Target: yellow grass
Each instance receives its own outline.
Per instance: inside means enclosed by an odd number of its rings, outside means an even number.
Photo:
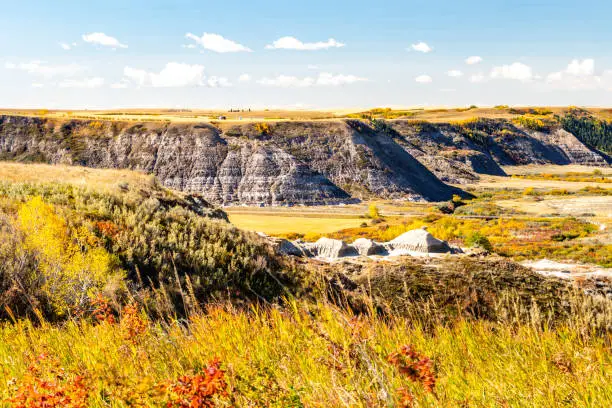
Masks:
[[[163,109],[129,109],[107,110],[68,111],[58,110],[0,110],[0,114],[4,114],[24,116],[40,116],[48,118],[67,120],[72,119],[86,119],[124,121],[139,121],[186,123],[194,123],[218,121],[220,116],[225,116],[227,121],[263,121],[292,120],[307,120],[330,119],[335,117],[334,113],[325,111],[282,110],[278,109],[270,110],[253,110],[248,113],[248,107],[246,112],[230,112],[226,110],[214,110],[190,109],[182,111]]]
[[[226,116],[228,121],[237,121],[313,120],[339,118],[368,111],[369,108],[358,109],[352,108],[338,108],[326,110],[313,109],[309,110],[274,109],[262,109],[243,112],[229,112],[229,107],[225,109],[187,109],[183,110],[163,109],[125,109],[103,110],[75,110],[21,109],[0,109],[0,114],[5,114],[29,116],[40,116],[61,119],[88,119],[111,120],[146,121],[166,121],[182,123],[192,123],[216,121],[219,116]],[[512,111],[510,107],[499,108],[491,107],[483,107],[471,109],[464,107],[431,107],[425,108],[412,107],[398,110],[410,112],[410,119],[424,120],[434,122],[460,121],[476,117],[498,119],[511,119],[520,115]],[[592,114],[603,119],[612,119],[612,110],[604,108],[587,108]],[[562,114],[567,111],[568,107],[543,107],[555,114]],[[519,110],[525,107],[514,107]]]
[[[523,190],[530,187],[538,189],[565,189],[569,191],[575,191],[580,190],[586,187],[592,187],[609,188],[609,183],[591,182],[575,182],[555,180],[538,180],[514,178],[495,176],[481,175],[481,179],[476,183],[469,185],[478,188],[499,189],[503,188]],[[467,187],[465,186],[457,185],[460,187]]]
[[[549,174],[560,175],[568,173],[579,173],[592,174],[595,170],[599,170],[602,175],[612,175],[612,167],[608,166],[596,166],[574,165],[525,165],[523,166],[503,166],[504,171],[509,175],[526,175]]]
[[[585,214],[593,214],[599,217],[607,217],[612,218],[612,197],[608,196],[584,196],[561,198],[545,196],[547,197],[540,197],[538,201],[526,199],[502,200],[496,201],[496,204],[501,207],[510,208],[536,215],[541,215],[554,213],[566,216],[572,216],[579,217]]]
[[[259,213],[255,212],[243,213],[235,213],[229,212],[230,221],[239,228],[251,231],[262,232],[271,235],[279,235],[293,233],[301,233],[305,234],[314,233],[325,234],[348,228],[352,228],[357,227],[366,220],[361,218],[339,214],[338,215],[320,216],[308,214],[291,213],[274,215],[267,213]]]
[[[139,186],[152,185],[154,182],[154,176],[145,174],[137,171],[109,169],[96,169],[84,167],[59,165],[37,164],[27,164],[12,162],[4,162],[0,161],[0,181],[28,183],[62,183],[75,185],[85,187],[90,187],[96,190],[107,192],[117,191],[120,185],[127,183],[131,188]]]
[[[35,371],[30,377],[55,380],[62,385],[79,374],[84,380],[88,407],[166,406],[164,393],[157,384],[202,372],[211,359],[220,358],[230,396],[218,400],[218,407],[399,407],[403,389],[414,397],[417,407],[603,407],[612,404],[610,353],[605,338],[563,327],[549,330],[537,329],[538,325],[508,325],[461,321],[451,326],[439,326],[427,333],[417,322],[392,316],[387,319],[357,318],[326,305],[307,308],[294,304],[288,309],[257,309],[249,313],[213,308],[209,314],[194,316],[186,322],[171,322],[166,326],[151,321],[133,336],[127,324],[99,324],[72,321],[62,326],[43,325],[37,328],[27,321],[0,326],[0,357],[4,363],[0,375],[0,394],[3,399],[16,395],[12,384],[21,385],[27,377],[27,366],[39,356],[48,356],[43,362],[56,361],[54,369],[64,369],[55,377],[51,371]],[[418,353],[431,358],[435,392],[427,392],[419,381],[412,381],[386,358],[404,345],[412,345]],[[51,382],[50,390],[59,388]]]

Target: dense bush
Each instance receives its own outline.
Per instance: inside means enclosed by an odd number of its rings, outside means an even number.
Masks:
[[[325,266],[325,275],[330,276],[331,295],[343,298],[354,310],[368,310],[375,306],[379,313],[422,320],[425,325],[440,325],[460,318],[489,320],[502,323],[512,323],[528,321],[536,315],[544,326],[563,325],[572,320],[583,302],[591,303],[592,307],[585,317],[592,329],[605,333],[611,329],[610,302],[604,299],[592,299],[577,290],[565,281],[543,276],[516,263],[501,259],[486,259],[482,260],[464,257],[460,259],[441,259],[434,262],[408,258],[399,263],[377,263],[361,265],[346,265],[344,271]],[[334,292],[342,287],[341,293]]]
[[[549,132],[552,128],[554,124],[550,120],[546,120],[534,117],[526,116],[519,116],[515,118],[514,117],[513,122],[526,128],[532,130],[542,132]]]
[[[490,140],[489,134],[499,126],[494,121],[483,118],[477,117],[452,123],[456,131],[465,137],[481,145],[485,146],[489,144]]]
[[[573,109],[564,116],[558,118],[563,128],[574,135],[589,147],[600,150],[608,154],[612,154],[612,123],[603,120],[597,119],[584,111]]]
[[[493,251],[493,246],[489,240],[486,236],[479,232],[474,232],[466,238],[465,243],[468,247],[477,248],[481,248],[487,251]]]
[[[96,293],[111,287],[118,291],[123,281],[118,278],[124,270],[128,278],[128,286],[133,289],[163,289],[162,296],[170,308],[183,313],[191,298],[200,302],[221,297],[232,297],[271,300],[285,293],[286,287],[294,287],[293,273],[298,269],[276,255],[271,247],[254,234],[242,232],[224,221],[210,219],[199,215],[183,202],[147,192],[121,195],[101,194],[67,185],[0,184],[0,211],[3,215],[0,261],[3,284],[14,290],[3,295],[6,300],[17,291],[24,292],[12,300],[15,304],[30,305],[27,310],[39,307],[53,318],[74,312]],[[18,282],[23,287],[11,286],[9,282]]]

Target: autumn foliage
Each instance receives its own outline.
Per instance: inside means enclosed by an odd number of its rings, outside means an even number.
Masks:
[[[56,407],[73,408],[83,408],[87,407],[88,394],[89,388],[85,377],[80,375],[74,376],[68,376],[60,366],[58,360],[46,354],[41,354],[34,359],[21,381],[11,380],[11,397],[5,400],[11,408],[52,408]]]
[[[398,351],[391,354],[387,357],[388,362],[397,368],[401,374],[413,382],[421,385],[426,392],[430,393],[434,393],[434,389],[436,384],[436,378],[433,369],[433,365],[431,359],[416,351],[412,345],[403,345]],[[414,398],[411,393],[405,388],[400,388],[398,392],[402,406],[411,408]]]
[[[203,373],[190,376],[186,375],[179,378],[175,381],[162,383],[160,387],[165,392],[167,400],[166,405],[169,408],[210,408],[215,406],[215,397],[225,397],[229,395],[227,391],[228,385],[225,380],[225,371],[220,369],[221,363],[219,359],[214,359],[208,365],[206,369]]]

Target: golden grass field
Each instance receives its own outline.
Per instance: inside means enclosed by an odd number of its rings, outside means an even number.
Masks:
[[[0,110],[0,114],[42,117],[61,120],[82,119],[122,121],[192,123],[196,123],[218,121],[220,116],[225,116],[227,121],[242,121],[246,122],[253,121],[304,120],[332,119],[336,117],[335,113],[324,111],[280,110],[276,109],[268,110],[258,110],[235,112],[219,110],[205,110],[139,109],[101,110],[76,110],[72,111],[58,110],[6,110]]]
[[[238,227],[245,230],[257,232],[262,232],[269,235],[277,235],[298,232],[306,234],[317,233],[325,234],[348,228],[357,227],[366,220],[353,216],[346,216],[342,214],[316,215],[300,213],[291,213],[279,215],[275,215],[267,213],[250,212],[246,213],[237,213],[229,211],[229,218],[232,223]]]
[[[486,188],[504,188],[522,190],[529,188],[542,189],[565,189],[571,191],[576,191],[588,187],[594,187],[609,188],[611,184],[597,181],[581,182],[558,180],[532,179],[527,179],[508,177],[480,175],[480,180],[471,186],[479,189]],[[612,167],[604,167],[572,165],[567,166],[551,165],[529,165],[527,166],[503,166],[504,171],[509,175],[539,175],[546,174],[561,175],[574,172],[588,175],[597,170],[608,177],[612,174]]]
[[[555,197],[543,197],[537,201],[525,199],[500,200],[495,203],[501,207],[510,208],[531,214],[540,216],[553,213],[561,215],[579,217],[585,214],[593,214],[598,217],[603,217],[612,219],[612,197],[608,196],[584,196],[582,197],[565,197],[561,198]]]
[[[369,205],[374,204],[388,221],[394,221],[407,216],[423,216],[435,205],[431,203],[422,203],[398,202],[379,200],[375,201],[366,201],[358,204],[308,207],[249,208],[241,207],[229,207],[225,209],[229,216],[231,222],[239,228],[275,236],[279,236],[299,233],[308,235],[317,234],[327,234],[349,228],[355,228],[370,221],[366,217]]]
[[[440,325],[430,331],[420,324],[426,317],[419,316],[409,319],[393,316],[382,319],[366,316],[356,317],[326,304],[311,306],[292,304],[285,308],[254,309],[252,313],[240,312],[231,307],[211,307],[206,314],[193,316],[183,323],[147,321],[143,314],[123,316],[120,323],[69,321],[60,327],[49,324],[35,325],[28,321],[0,326],[0,358],[5,362],[0,373],[0,396],[15,396],[14,387],[35,402],[36,386],[45,385],[47,394],[60,394],[75,407],[279,407],[522,407],[609,407],[612,402],[609,346],[604,338],[570,327],[542,330],[539,324],[505,324],[458,320],[454,325]],[[180,379],[188,385],[217,357],[224,372],[219,388],[228,392],[213,399],[196,387],[185,386],[180,395],[186,402],[181,406],[166,387]],[[388,358],[408,344],[424,358],[431,361],[429,388],[400,371]],[[189,405],[200,394],[209,405]],[[26,405],[10,404],[9,407],[32,406],[58,407],[63,405]],[[404,396],[414,399],[414,404],[405,403]]]
[[[612,175],[612,167],[576,165],[524,165],[522,166],[503,166],[504,171],[509,175],[518,175],[541,174],[545,173],[548,174],[565,174],[574,172],[587,174],[592,173],[596,170],[607,176]]]
[[[114,192],[118,190],[122,184],[127,183],[133,187],[148,185],[149,186],[156,182],[155,177],[141,172],[128,170],[104,169],[98,169],[75,166],[40,164],[27,164],[12,162],[0,161],[0,181],[34,183],[63,183],[75,185],[82,187],[89,187],[98,191],[107,192]]]
[[[0,109],[0,114],[43,117],[62,120],[79,119],[131,121],[169,122],[184,123],[196,123],[218,121],[220,116],[225,116],[227,122],[246,121],[313,120],[343,118],[369,111],[366,109],[340,109],[318,110],[263,109],[239,112],[231,112],[227,109],[128,109],[104,110],[59,110],[37,109]],[[410,107],[403,109],[396,108],[391,112],[398,111],[405,112],[408,119],[421,120],[436,122],[460,121],[476,117],[502,119],[511,119],[520,115],[517,110],[531,109],[527,107],[491,107],[469,108],[462,107],[444,108],[426,108]],[[586,108],[593,114],[603,119],[612,119],[612,109],[602,108]],[[569,107],[542,107],[552,115],[563,113]]]

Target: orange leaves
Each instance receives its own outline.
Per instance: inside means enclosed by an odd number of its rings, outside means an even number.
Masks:
[[[169,408],[208,408],[215,406],[214,396],[224,397],[228,395],[227,390],[228,386],[225,380],[225,371],[220,369],[221,363],[219,359],[213,359],[202,374],[197,374],[192,376],[186,375],[179,378],[173,382],[162,383],[160,387],[166,394],[167,399],[166,406]]]
[[[120,324],[124,338],[134,344],[138,342],[139,338],[147,331],[147,322],[142,317],[136,304],[134,303],[128,305],[123,309]]]
[[[72,377],[67,376],[63,368],[59,368],[59,361],[43,353],[35,359],[24,376],[19,382],[13,380],[11,392],[12,396],[4,401],[11,407],[16,408],[52,408],[56,407],[73,408],[83,408],[87,407],[89,388],[85,377],[79,375]]]
[[[388,362],[397,367],[400,373],[404,375],[413,382],[421,384],[426,392],[433,393],[436,383],[436,378],[433,369],[433,365],[431,359],[417,352],[412,345],[404,345],[396,352],[390,354],[387,358]],[[414,396],[405,388],[400,388],[399,391],[400,402],[402,407],[413,407]]]
[[[405,388],[400,388],[398,391],[399,403],[399,407],[404,408],[411,408],[414,406],[415,398],[413,394],[409,392],[410,391]]]
[[[119,228],[113,222],[107,221],[99,221],[95,223],[95,226],[100,233],[104,236],[112,238],[116,236],[119,232]]]
[[[106,322],[113,325],[116,321],[112,313],[112,311],[108,301],[102,294],[97,294],[96,297],[91,300],[90,303],[93,308],[92,315],[98,322]]]
[[[121,317],[119,323],[120,330],[123,338],[134,344],[138,343],[141,336],[147,332],[148,324],[147,320],[143,316],[137,303],[133,302],[123,308],[121,312]],[[93,309],[90,314],[100,323],[105,322],[109,324],[116,324],[117,321],[109,304],[109,300],[101,294],[97,294],[90,302]]]
[[[91,379],[83,375],[70,375],[60,367],[58,359],[45,354],[36,357],[21,380],[14,380],[9,383],[10,397],[1,402],[12,408],[85,408],[89,406],[90,387]],[[216,399],[228,397],[228,385],[225,379],[225,371],[221,369],[221,363],[219,359],[213,359],[203,372],[195,375],[184,375],[173,381],[169,380],[140,389],[136,395],[132,386],[122,398],[123,401],[130,401],[130,405],[139,406],[165,406],[169,408],[211,408],[216,406]]]

